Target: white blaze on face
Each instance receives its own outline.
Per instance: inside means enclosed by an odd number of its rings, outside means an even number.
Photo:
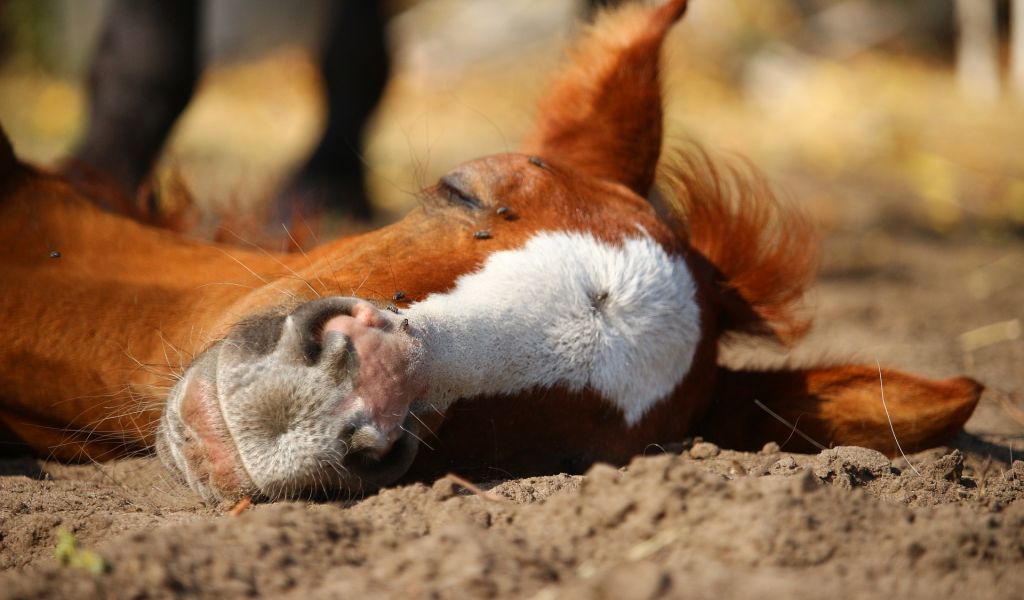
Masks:
[[[442,409],[458,399],[484,395],[513,394],[529,389],[562,386],[575,391],[590,387],[621,410],[627,424],[635,424],[653,406],[672,392],[689,371],[700,336],[700,314],[693,277],[682,258],[672,257],[644,232],[619,244],[605,243],[588,234],[553,232],[535,235],[520,249],[492,253],[480,270],[459,278],[451,292],[432,295],[409,308],[407,315],[424,336],[423,371],[429,379],[428,403]]]

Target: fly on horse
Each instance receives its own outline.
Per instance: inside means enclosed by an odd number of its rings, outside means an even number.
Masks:
[[[766,371],[734,370],[718,365],[719,346],[737,334],[793,343],[806,328],[796,307],[815,267],[814,233],[807,222],[775,201],[766,186],[742,172],[719,168],[699,152],[664,159],[658,193],[652,194],[663,138],[658,56],[664,37],[685,10],[685,0],[672,0],[654,9],[633,6],[605,15],[587,32],[542,103],[522,153],[490,156],[458,166],[421,194],[421,206],[392,226],[320,245],[305,254],[278,254],[196,241],[98,209],[65,180],[18,163],[6,138],[0,151],[1,323],[6,340],[0,347],[0,431],[5,449],[16,443],[60,459],[106,459],[155,448],[168,468],[209,500],[249,495],[274,499],[323,491],[357,491],[451,471],[471,473],[490,468],[513,474],[577,471],[596,461],[621,463],[650,446],[697,434],[730,448],[747,449],[791,437],[791,424],[822,445],[863,445],[893,455],[896,437],[907,452],[940,443],[964,424],[978,401],[982,386],[966,377],[932,382],[897,371],[853,364]],[[793,437],[787,449],[812,450],[811,444]],[[886,405],[878,398],[884,374]]]

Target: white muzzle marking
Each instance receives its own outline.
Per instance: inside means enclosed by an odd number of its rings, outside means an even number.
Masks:
[[[622,411],[626,424],[636,424],[650,408],[669,395],[688,373],[700,338],[700,309],[695,298],[696,286],[684,259],[671,256],[644,232],[613,245],[586,233],[545,232],[530,239],[521,249],[493,253],[479,271],[460,277],[451,292],[432,295],[407,309],[411,323],[422,331],[424,342],[423,369],[430,381],[426,402],[442,410],[458,399],[486,395],[513,394],[532,388],[549,388],[558,384],[576,392],[589,387]]]

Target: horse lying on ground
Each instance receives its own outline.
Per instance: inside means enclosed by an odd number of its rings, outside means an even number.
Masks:
[[[685,0],[673,0],[657,8],[632,7],[603,16],[585,37],[542,104],[524,154],[500,154],[462,164],[422,193],[422,205],[393,226],[321,245],[304,255],[284,255],[197,242],[99,210],[62,180],[17,163],[6,138],[0,152],[2,186],[0,319],[7,339],[0,349],[0,436],[61,459],[106,459],[155,447],[166,465],[205,498],[291,497],[322,492],[351,492],[447,472],[523,474],[581,470],[595,461],[622,463],[647,448],[697,434],[730,448],[748,449],[792,437],[792,430],[761,406],[824,445],[862,445],[895,454],[893,430],[906,452],[939,444],[964,424],[980,398],[981,385],[965,377],[933,382],[872,366],[836,366],[777,371],[735,371],[716,365],[720,342],[737,333],[793,342],[805,328],[795,309],[815,265],[813,232],[804,220],[780,208],[763,186],[716,168],[700,154],[680,158],[667,172],[655,206],[648,202],[663,139],[658,56],[664,36],[685,9]],[[794,436],[786,449],[813,450],[811,443]],[[886,405],[879,401],[879,377],[884,374]]]

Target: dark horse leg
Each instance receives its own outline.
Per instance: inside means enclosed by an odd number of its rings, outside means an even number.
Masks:
[[[344,0],[330,4],[330,21],[321,59],[321,65],[328,109],[326,128],[318,145],[311,156],[278,198],[275,213],[280,223],[290,224],[297,216],[327,214],[334,218],[361,221],[370,220],[374,213],[365,188],[363,161],[361,157],[362,139],[366,125],[383,93],[389,75],[389,59],[385,36],[386,15],[379,0]]]
[[[70,164],[67,169],[69,175],[86,177],[89,172],[101,174],[117,186],[125,198],[133,199],[156,159],[173,124],[191,98],[199,71],[198,47],[200,8],[199,0],[112,0],[89,75],[89,122],[85,136],[73,157],[79,164]]]
[[[583,8],[584,17],[589,20],[593,19],[593,18],[599,10],[616,7],[624,3],[626,0],[585,0]]]
[[[80,165],[70,164],[67,170],[71,176],[99,173],[113,180],[125,198],[132,199],[149,172],[173,124],[190,99],[199,73],[198,44],[201,6],[199,0],[112,0],[89,78],[90,122],[85,136],[74,157]],[[366,192],[360,146],[366,123],[380,99],[388,78],[389,60],[385,37],[386,17],[380,0],[342,0],[330,4],[331,20],[321,62],[329,112],[325,131],[315,151],[277,200],[272,217],[279,223],[290,223],[302,215],[314,216],[324,212],[343,219],[370,220],[373,212]],[[619,3],[623,0],[586,0],[587,10]]]

